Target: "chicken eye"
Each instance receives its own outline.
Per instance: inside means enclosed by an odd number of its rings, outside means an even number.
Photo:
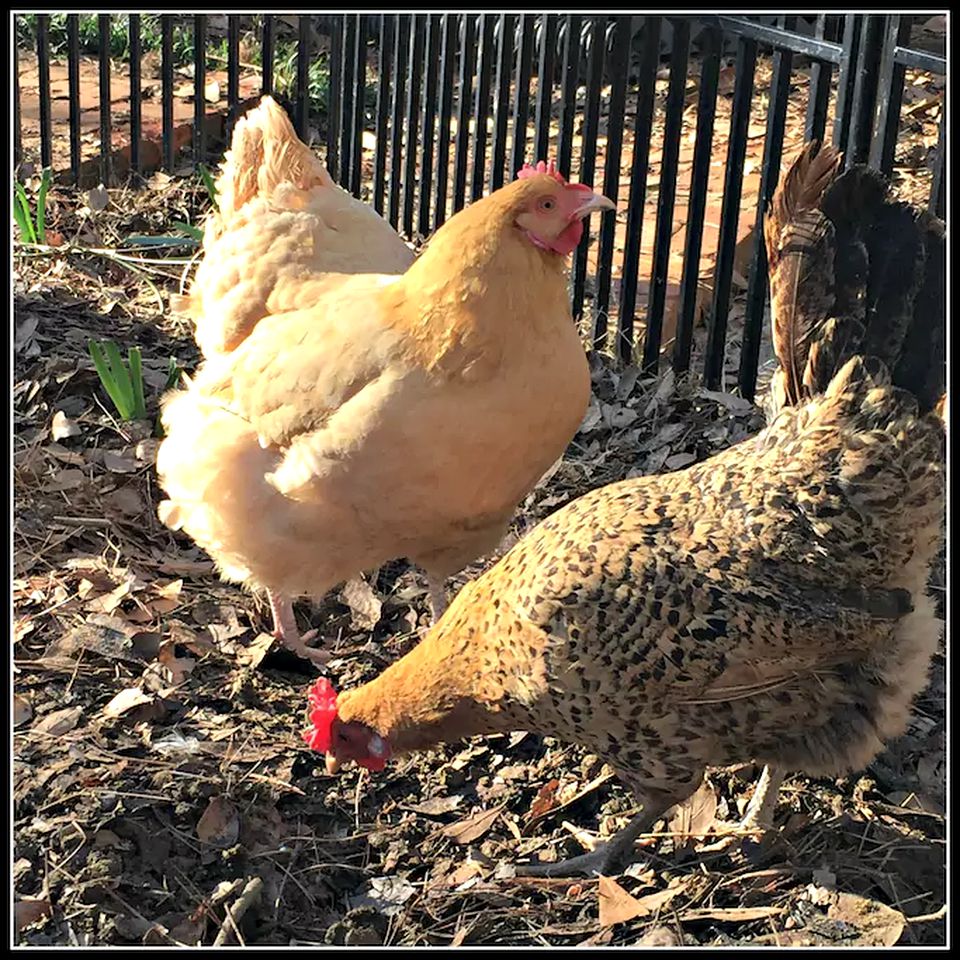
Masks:
[[[554,198],[547,197],[540,199],[538,206],[541,211],[547,212],[552,211],[556,206],[556,202]]]

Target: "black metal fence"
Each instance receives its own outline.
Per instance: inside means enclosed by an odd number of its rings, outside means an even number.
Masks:
[[[588,323],[596,347],[613,346],[620,357],[653,369],[664,356],[679,373],[699,362],[707,388],[721,386],[728,350],[728,322],[738,259],[743,260],[742,211],[745,162],[763,108],[760,180],[748,217],[746,286],[736,376],[740,394],[751,399],[755,391],[766,297],[766,265],[760,218],[780,176],[790,104],[805,96],[801,139],[827,138],[844,150],[846,164],[866,162],[888,172],[894,170],[907,70],[946,75],[945,56],[910,47],[911,28],[919,18],[907,15],[653,16],[504,14],[159,16],[159,165],[169,171],[182,163],[174,106],[176,71],[187,60],[194,90],[189,156],[193,163],[210,159],[210,115],[205,96],[212,33],[218,33],[226,69],[226,107],[233,113],[243,104],[241,32],[253,22],[262,92],[282,92],[301,137],[321,141],[329,171],[344,187],[367,199],[407,238],[425,237],[467,202],[505,183],[526,160],[556,156],[560,170],[620,200],[622,215],[602,219],[596,243],[579,245],[571,272],[574,314]],[[99,176],[107,184],[117,164],[111,72],[119,58],[129,74],[126,171],[135,176],[151,166],[146,155],[154,142],[143,137],[145,15],[130,14],[122,57],[110,57],[117,17],[97,16]],[[79,180],[81,170],[80,17],[67,14],[60,54],[67,62],[69,158],[55,155],[51,103],[51,16],[39,14],[20,40],[35,48],[39,163],[68,166],[68,175]],[[704,228],[719,136],[726,140],[716,252],[706,299],[703,282]],[[926,202],[944,217],[945,88]],[[15,161],[23,158],[23,87],[14,58]],[[691,143],[688,177],[678,180],[681,154]],[[683,220],[682,258],[672,248],[678,218]],[[674,302],[665,336],[668,287],[674,279]],[[696,344],[695,327],[700,317],[707,328]],[[283,41],[294,59],[277,60]],[[645,209],[656,185],[654,216]],[[805,95],[793,81],[808,76]],[[721,112],[730,130],[718,129]]]

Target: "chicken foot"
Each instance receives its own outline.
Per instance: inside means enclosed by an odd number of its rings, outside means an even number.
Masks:
[[[717,841],[707,846],[701,848],[702,852],[720,852],[728,850],[740,844],[743,838],[742,834],[746,832],[765,833],[773,828],[773,816],[779,794],[779,790],[786,773],[784,769],[765,765],[746,810],[739,823]]]
[[[297,625],[292,602],[286,597],[268,590],[268,595],[274,626],[273,635],[288,649],[305,659],[310,660],[318,665],[324,665],[330,660],[330,654],[322,650],[308,647],[305,641],[315,633],[301,635]]]
[[[554,863],[519,864],[515,868],[517,876],[543,877],[557,877],[607,875],[614,873],[630,859],[636,839],[642,834],[648,831],[675,801],[664,804],[650,804],[624,828],[609,840],[588,853]]]

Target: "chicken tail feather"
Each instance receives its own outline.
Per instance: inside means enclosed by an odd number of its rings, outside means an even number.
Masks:
[[[774,406],[795,405],[824,392],[837,372],[856,354],[881,362],[891,373],[891,382],[914,397],[922,413],[933,409],[943,395],[945,380],[945,240],[943,223],[928,213],[891,198],[888,182],[877,170],[855,166],[837,177],[840,155],[832,148],[811,141],[784,177],[764,221],[770,281],[773,345],[780,365],[772,386]]]

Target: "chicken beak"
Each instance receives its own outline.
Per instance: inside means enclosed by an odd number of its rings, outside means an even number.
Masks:
[[[333,776],[339,772],[341,765],[340,760],[331,753],[327,753],[325,757],[325,765],[326,773]]]
[[[616,211],[617,207],[615,202],[609,198],[601,194],[595,193],[591,193],[576,210],[574,216],[578,219],[583,219],[595,212],[608,210],[612,211]]]

